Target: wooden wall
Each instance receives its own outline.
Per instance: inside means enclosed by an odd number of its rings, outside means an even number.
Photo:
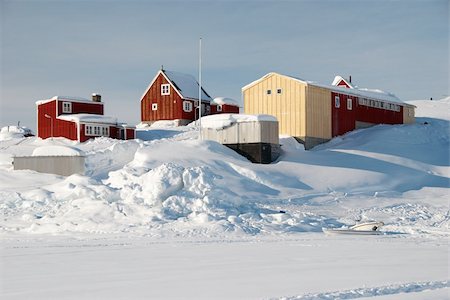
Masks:
[[[324,139],[331,139],[332,133],[332,126],[331,122],[332,118],[331,113],[331,107],[330,103],[331,99],[331,91],[325,88],[309,85],[308,84],[306,93],[307,95],[307,99],[305,108],[306,118],[306,134],[302,136]]]
[[[415,109],[414,107],[404,106],[403,109],[403,123],[406,124],[410,124],[415,123]]]
[[[161,84],[167,84],[169,83],[161,73],[144,96],[141,101],[141,121],[148,121],[167,120],[182,119],[182,99],[170,84],[170,95],[161,95]],[[152,104],[157,102],[157,110],[152,110]]]
[[[294,136],[305,136],[305,94],[306,84],[283,75],[272,73],[267,76],[257,83],[243,90],[244,106],[244,114],[266,114],[275,116],[279,122],[279,133]],[[281,89],[281,94],[277,93],[277,89]],[[271,90],[271,94],[267,94],[267,90]]]

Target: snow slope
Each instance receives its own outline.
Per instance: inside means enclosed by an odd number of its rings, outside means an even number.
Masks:
[[[90,298],[124,298],[128,295],[134,298],[200,298],[194,278],[183,285],[184,290],[170,291],[166,281],[177,272],[174,281],[180,283],[189,274],[205,283],[205,298],[240,298],[285,297],[289,299],[339,298],[348,299],[380,295],[387,297],[411,291],[408,295],[424,295],[429,292],[437,298],[448,291],[448,249],[450,218],[449,201],[449,98],[438,101],[411,101],[417,108],[417,123],[412,125],[381,125],[349,133],[308,151],[290,137],[281,137],[283,153],[275,163],[268,165],[253,164],[229,149],[215,142],[197,140],[198,133],[194,126],[141,129],[144,140],[122,141],[100,138],[80,144],[63,139],[13,138],[0,142],[0,235],[2,241],[2,259],[9,276],[5,285],[3,296],[25,298],[33,294],[37,297],[78,298],[77,289],[84,284],[85,269],[76,266],[86,259],[94,265],[96,261],[117,262],[104,265],[97,275],[106,277],[105,282],[92,281]],[[14,171],[11,164],[13,155],[31,155],[35,148],[70,145],[86,154],[86,176],[76,175],[65,177],[24,170]],[[322,227],[338,227],[368,220],[379,220],[386,224],[382,229],[387,235],[371,239],[329,239],[321,233]],[[139,264],[130,265],[128,284],[137,286],[136,293],[122,294],[114,287],[126,275],[110,275],[128,264],[128,255],[156,267],[159,272],[151,273],[149,269],[139,270]],[[58,269],[59,264],[67,264],[78,270],[77,278],[68,290],[48,286],[56,277],[65,282],[70,281],[70,273]],[[154,293],[148,292],[139,277],[161,275],[161,281],[153,280]],[[248,256],[241,257],[240,248],[249,246],[255,257],[255,264],[246,265]],[[50,267],[50,276],[39,280],[32,269],[44,270],[39,261]],[[276,258],[279,242],[294,239],[282,256]],[[298,257],[298,251],[311,243],[334,251],[319,251],[313,247]],[[21,276],[32,273],[26,290],[20,288]],[[220,290],[224,281],[237,286],[235,292]],[[146,252],[156,244],[164,257],[152,252],[153,257],[146,257]],[[363,268],[360,275],[352,265],[355,255]],[[271,272],[278,264],[282,277],[270,277]],[[202,244],[216,241],[206,252],[201,252]],[[241,267],[234,260],[247,267],[248,273],[233,272]],[[174,260],[182,248],[188,252],[179,261]],[[120,250],[129,249],[114,257],[117,238]],[[19,247],[22,263],[14,257]],[[204,255],[205,263],[195,254],[198,250]],[[378,267],[380,254],[384,261],[382,269]],[[77,253],[74,262],[70,258],[73,249]],[[43,291],[36,282],[40,282],[49,289]],[[299,280],[308,282],[307,286],[298,285]],[[221,250],[230,244],[229,253]],[[220,263],[223,257],[231,266]],[[55,241],[50,235],[60,236]],[[191,272],[182,273],[185,267]],[[254,281],[246,279],[254,275]],[[380,250],[373,254],[374,247]]]

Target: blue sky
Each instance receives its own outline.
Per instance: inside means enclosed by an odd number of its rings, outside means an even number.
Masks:
[[[212,97],[225,96],[241,100],[241,87],[272,71],[322,83],[331,83],[335,75],[352,76],[353,82],[360,87],[377,88],[394,93],[403,100],[441,98],[449,94],[449,1],[255,1],[51,1],[14,1],[0,0],[1,38],[1,79],[0,126],[20,124],[36,129],[35,101],[58,95],[88,97],[94,92],[102,93],[106,113],[134,125],[140,120],[140,98],[148,85],[163,64],[165,69],[198,75],[198,38],[203,37],[203,86]]]

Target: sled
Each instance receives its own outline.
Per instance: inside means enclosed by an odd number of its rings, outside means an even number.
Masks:
[[[385,224],[382,222],[366,222],[364,223],[356,224],[356,225],[346,228],[322,228],[322,231],[326,234],[340,234],[361,235],[380,235],[384,233],[377,230],[379,229],[379,228]]]

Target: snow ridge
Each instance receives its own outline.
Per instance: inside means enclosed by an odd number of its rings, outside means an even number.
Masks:
[[[291,297],[282,297],[276,299],[283,300],[306,300],[349,299],[356,299],[364,297],[373,297],[387,295],[392,295],[408,293],[417,293],[432,290],[448,288],[450,287],[450,281],[431,281],[429,282],[418,282],[401,284],[397,284],[385,286],[368,288],[361,288],[342,291],[329,292],[314,294],[310,294]]]

